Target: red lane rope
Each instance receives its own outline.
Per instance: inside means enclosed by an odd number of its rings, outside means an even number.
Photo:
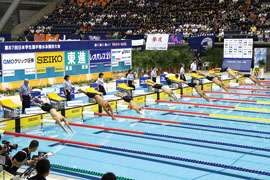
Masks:
[[[213,107],[224,108],[228,108],[233,109],[236,107],[230,106],[215,105],[210,104],[206,104],[194,103],[180,102],[180,104],[189,105],[200,106]],[[160,103],[158,102],[169,103],[178,104],[177,102],[173,101],[160,100],[156,100],[156,102]]]
[[[165,123],[176,124],[180,124],[180,122],[171,121],[163,120],[151,119],[147,118],[135,117],[128,116],[118,115],[113,115],[116,117],[122,118],[135,119],[145,121],[161,122]],[[109,116],[109,115],[101,113],[96,113],[95,111],[94,115],[103,116]]]
[[[257,86],[257,84],[238,84],[241,86]],[[270,85],[263,85],[266,87],[270,87]]]
[[[266,83],[270,83],[270,80],[259,80],[259,82]]]
[[[142,109],[151,110],[158,111],[173,112],[186,114],[199,115],[209,116],[210,114],[209,113],[205,113],[191,112],[186,111],[172,110],[165,109],[153,108],[145,107],[141,107]]]
[[[224,101],[229,101],[244,102],[255,102],[255,103],[258,101],[254,100],[249,100],[235,99],[223,98],[219,98],[209,97],[209,99],[217,100]],[[181,98],[202,98],[199,96],[195,96],[185,95],[181,95]]]
[[[81,124],[73,123],[69,122],[70,125],[73,126],[84,127],[98,129],[108,130],[109,132],[109,130],[114,131],[123,132],[137,134],[145,134],[142,132],[129,130],[121,129],[112,128],[104,127],[89,125]]]
[[[258,91],[262,91],[269,92],[270,90],[270,89],[258,89],[246,88],[242,88],[230,87],[226,87],[229,89],[242,90],[247,90]]]
[[[40,139],[45,140],[58,142],[63,143],[69,144],[73,144],[85,146],[99,148],[100,146],[101,145],[86,143],[75,141],[73,141],[61,139],[46,137],[34,135],[25,134],[13,132],[4,131],[4,134],[9,135],[18,136],[30,138]]]
[[[236,95],[242,95],[251,96],[266,97],[270,97],[270,95],[256,94],[241,93],[231,93],[229,94]],[[204,91],[205,93],[214,94],[227,94],[229,93],[223,92],[209,91]]]

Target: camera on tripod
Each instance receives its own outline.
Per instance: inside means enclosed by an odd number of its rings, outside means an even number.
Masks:
[[[3,140],[1,145],[0,146],[3,150],[4,149],[6,148],[7,149],[6,153],[8,154],[13,150],[17,150],[18,146],[18,144],[10,144],[10,142],[5,140]]]

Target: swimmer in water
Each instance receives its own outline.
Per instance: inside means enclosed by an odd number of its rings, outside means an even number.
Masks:
[[[136,111],[138,114],[142,114],[142,108],[139,107],[135,102],[131,96],[126,96],[125,94],[121,93],[115,93],[114,95],[122,98],[124,101],[129,103],[132,109]]]
[[[99,105],[102,106],[105,111],[108,115],[112,117],[113,120],[116,120],[116,117],[115,119],[114,114],[111,107],[109,103],[102,98],[101,96],[96,93],[93,93],[85,91],[81,89],[78,89],[78,91],[83,93],[87,95],[90,98],[94,98]]]
[[[41,103],[35,103],[37,102],[33,101],[32,104],[37,106],[41,108],[42,110],[50,113],[53,119],[57,121],[57,122],[66,133],[69,134],[67,130],[66,130],[64,126],[65,124],[71,131],[73,133],[74,133],[73,129],[70,126],[66,118],[57,112],[55,108],[50,104],[46,103],[42,100],[35,97],[33,100],[35,100],[39,101]],[[64,123],[64,125],[62,123],[63,121]]]

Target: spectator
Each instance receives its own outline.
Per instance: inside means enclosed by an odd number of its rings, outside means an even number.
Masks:
[[[103,175],[101,180],[116,180],[117,179],[115,175],[111,172],[109,172]]]
[[[29,180],[46,180],[46,177],[49,175],[50,171],[50,163],[48,159],[42,159],[40,160],[39,160],[36,166],[37,175],[33,177],[29,178]]]

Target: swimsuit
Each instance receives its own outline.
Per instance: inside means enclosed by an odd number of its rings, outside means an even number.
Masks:
[[[214,77],[206,76],[206,80],[207,78],[210,82],[211,81],[215,78]]]
[[[162,87],[162,85],[160,84],[155,84],[153,87],[157,89],[161,89]]]
[[[131,99],[132,100],[134,99],[130,96],[125,96],[121,98],[126,102],[130,103]]]
[[[189,88],[190,87],[194,87],[198,85],[195,83],[188,83]]]
[[[86,94],[89,98],[93,98],[97,95],[99,95],[97,93],[93,93],[87,92]]]
[[[44,111],[50,112],[49,111],[54,108],[51,104],[45,103],[45,104],[41,106],[41,109]]]

